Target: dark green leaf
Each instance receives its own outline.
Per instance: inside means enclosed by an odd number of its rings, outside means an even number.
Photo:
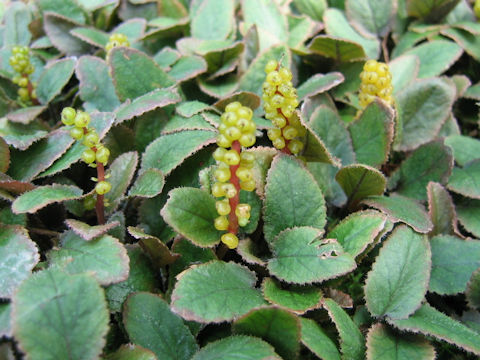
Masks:
[[[365,297],[367,306],[371,314],[376,317],[388,316],[394,319],[401,319],[406,318],[420,307],[428,287],[428,283],[430,275],[431,253],[427,237],[414,232],[411,228],[401,225],[392,233],[383,245],[366,281],[365,290]]]
[[[36,91],[39,101],[44,104],[48,104],[56,95],[58,95],[70,79],[73,74],[75,63],[74,59],[68,58],[67,59],[63,59],[50,63],[45,69],[38,81]]]
[[[190,13],[191,19],[191,33],[193,37],[201,39],[223,40],[230,36],[235,27],[234,14],[234,3],[222,0],[201,0],[196,3],[196,11]]]
[[[139,292],[129,296],[124,306],[123,321],[127,332],[131,341],[136,344],[140,345],[154,352],[158,359],[173,360],[188,360],[197,351],[198,347],[194,338],[187,327],[179,316],[172,313],[168,304],[157,295],[143,292]]]
[[[16,293],[13,302],[13,332],[21,350],[32,360],[55,359],[78,359],[93,360],[98,358],[105,343],[105,336],[108,330],[109,316],[104,296],[103,290],[93,277],[84,274],[80,275],[68,275],[57,269],[53,268],[35,273],[28,279],[24,281]]]
[[[480,158],[480,140],[468,136],[460,135],[450,135],[445,140],[445,144],[452,148],[453,154],[455,161],[458,165],[463,166],[467,163],[473,160]]]
[[[454,167],[451,175],[448,181],[447,185],[448,189],[456,193],[458,193],[471,198],[480,199],[480,159],[478,159],[468,163],[462,168]]]
[[[343,82],[344,78],[342,74],[338,72],[333,72],[325,74],[317,74],[313,76],[299,86],[297,90],[298,97],[300,101],[306,99],[304,98],[310,97],[329,90],[334,87]]]
[[[16,214],[25,213],[34,213],[40,209],[50,204],[79,198],[83,193],[81,189],[75,186],[54,184],[55,185],[40,186],[19,196],[12,204],[12,209]]]
[[[385,36],[388,31],[396,11],[396,2],[392,0],[364,0],[360,1],[354,0],[347,0],[345,4],[346,9],[346,13],[353,27],[363,34],[375,36]]]
[[[80,221],[72,219],[68,219],[64,221],[68,227],[79,236],[84,240],[89,241],[97,237],[106,233],[113,228],[119,225],[119,221],[108,222],[107,224],[92,226]]]
[[[339,62],[351,62],[365,59],[366,55],[363,47],[359,44],[350,40],[328,35],[320,35],[315,37],[308,46],[308,50],[312,52],[328,58],[332,58]]]
[[[458,218],[463,227],[478,238],[480,238],[480,200],[466,199],[465,200],[456,205],[456,209]]]
[[[330,338],[324,331],[314,320],[301,317],[301,340],[304,345],[316,355],[320,358],[326,360],[341,360],[340,354],[334,342]]]
[[[135,196],[139,197],[148,198],[154,197],[160,194],[163,188],[164,184],[164,176],[162,172],[157,169],[151,168],[142,172],[137,178],[132,186],[129,191],[128,196]]]
[[[138,156],[137,152],[129,152],[123,154],[115,159],[108,169],[108,173],[111,177],[107,180],[112,184],[112,189],[104,196],[110,205],[107,209],[110,213],[114,211],[125,195],[126,191],[132,180],[138,163]]]
[[[192,267],[177,276],[177,282],[171,298],[171,305],[173,310],[185,319],[205,323],[229,321],[245,314],[254,308],[265,304],[260,291],[254,288],[256,280],[254,273],[241,265],[231,262],[227,263],[215,260],[208,263]]]
[[[430,182],[427,186],[427,191],[429,215],[433,225],[433,229],[429,235],[431,236],[441,234],[451,234],[458,232],[457,225],[457,217],[452,199],[447,190],[438,183]]]

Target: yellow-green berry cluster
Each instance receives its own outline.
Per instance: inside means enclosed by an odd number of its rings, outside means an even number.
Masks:
[[[363,70],[360,75],[361,83],[359,97],[360,106],[364,108],[369,104],[374,101],[375,97],[379,97],[390,105],[393,103],[393,99],[392,95],[393,87],[391,81],[392,77],[387,64],[373,60],[368,60],[364,65]]]
[[[68,126],[72,126],[70,133],[71,137],[77,140],[83,140],[83,144],[87,147],[82,154],[82,160],[86,163],[93,167],[97,167],[101,163],[102,172],[103,174],[103,166],[107,164],[110,154],[110,150],[100,143],[99,136],[94,128],[87,127],[91,120],[90,116],[87,112],[77,111],[71,107],[67,107],[62,110],[61,117],[62,123]],[[98,181],[95,188],[96,194],[103,195],[111,190],[111,184],[103,179],[98,179]]]
[[[475,14],[478,19],[480,19],[480,0],[476,0],[474,4],[474,8],[473,9]]]
[[[262,98],[264,103],[265,117],[273,122],[274,127],[268,130],[267,135],[272,142],[275,148],[288,153],[297,154],[301,152],[304,146],[303,142],[299,139],[305,136],[306,130],[301,124],[295,110],[299,103],[296,90],[292,83],[292,74],[290,70],[284,67],[280,67],[278,61],[272,60],[265,65],[266,80],[263,84],[263,93]]]
[[[218,164],[214,174],[216,181],[212,187],[212,193],[214,197],[221,198],[216,203],[216,208],[219,215],[214,222],[216,230],[229,231],[221,236],[221,241],[231,249],[237,248],[238,243],[237,233],[239,226],[246,226],[250,218],[250,204],[239,204],[239,190],[253,191],[256,186],[252,171],[254,159],[254,154],[242,151],[242,147],[249,147],[255,144],[256,139],[255,135],[256,125],[252,119],[253,111],[239,102],[232,102],[226,106],[225,111],[222,115],[217,140],[218,147],[212,155]]]
[[[126,35],[119,33],[113,33],[109,38],[109,40],[106,46],[106,51],[108,52],[112,49],[116,47],[121,46],[128,47],[130,44],[128,39]]]
[[[35,88],[36,88],[36,84],[30,81],[29,76],[33,73],[35,69],[30,61],[29,48],[25,46],[21,47],[16,45],[12,50],[12,55],[9,60],[9,62],[12,67],[18,74],[13,79],[14,83],[20,87],[17,92],[20,101],[27,104],[31,102],[32,100],[37,98]]]

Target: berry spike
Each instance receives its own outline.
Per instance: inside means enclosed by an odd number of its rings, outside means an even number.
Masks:
[[[364,65],[363,70],[360,75],[361,83],[360,88],[359,99],[360,105],[362,109],[366,108],[377,96],[390,105],[394,102],[392,97],[393,87],[391,81],[392,77],[387,64],[373,60],[367,60]]]
[[[246,226],[250,217],[250,206],[246,204],[240,204],[240,190],[253,191],[255,187],[252,170],[254,158],[251,154],[243,152],[242,148],[251,147],[255,142],[255,136],[256,126],[252,119],[253,112],[250,108],[242,106],[240,102],[232,102],[226,106],[225,111],[221,117],[222,122],[219,128],[219,134],[217,140],[218,147],[212,155],[219,164],[215,172],[216,181],[212,187],[212,194],[216,197],[225,198],[217,201],[216,206],[219,216],[214,220],[215,229],[228,232],[221,236],[221,241],[231,249],[237,248],[238,240],[237,233],[240,226]]]
[[[284,153],[298,155],[302,150],[304,145],[300,139],[305,132],[303,127],[298,120],[295,110],[299,104],[296,91],[292,83],[292,74],[290,70],[284,67],[281,67],[277,61],[271,60],[265,65],[266,79],[263,85],[263,93],[262,98],[264,102],[265,117],[273,122],[274,127],[268,130],[267,135],[272,142],[273,146]]]

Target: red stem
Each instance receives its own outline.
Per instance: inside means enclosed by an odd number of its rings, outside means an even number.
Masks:
[[[32,101],[33,105],[38,105],[40,104],[37,98],[32,98],[32,95],[31,97],[33,90],[34,90],[33,85],[29,78],[28,78],[28,74],[22,74],[22,77],[24,77],[28,79],[28,82],[27,88],[30,98]]]
[[[236,209],[239,203],[240,187],[239,179],[236,174],[236,172],[240,165],[231,165],[230,168],[231,176],[230,181],[234,186],[237,191],[235,196],[229,199],[229,202],[231,210],[229,216],[229,226],[228,231],[236,235],[238,231],[238,219],[235,213],[235,209]],[[241,151],[241,146],[238,140],[235,140],[232,144],[231,149],[235,151],[240,155]]]
[[[96,203],[95,207],[97,218],[98,224],[101,225],[105,224],[104,207],[104,195],[97,194]],[[99,182],[105,180],[105,172],[103,163],[98,162],[97,165],[97,178]]]

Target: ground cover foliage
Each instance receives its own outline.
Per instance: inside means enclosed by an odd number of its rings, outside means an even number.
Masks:
[[[476,359],[480,354],[480,149],[479,131],[480,71],[480,1],[460,0],[55,0],[5,1],[0,4],[0,358],[41,360],[50,359],[162,360],[261,359]],[[218,215],[213,194],[215,165],[214,154],[223,110],[233,100],[251,108],[256,126],[256,145],[243,151],[253,155],[254,192],[241,191],[239,201],[249,206],[249,223],[238,231],[239,246],[230,250],[219,241],[223,233],[213,226]],[[264,67],[273,59],[292,72],[299,102],[295,115],[304,148],[298,157],[275,148],[266,133],[274,126],[263,111]],[[94,208],[96,170],[81,161],[85,146],[71,138],[59,115],[66,106],[90,113],[90,126],[110,155],[106,169],[111,190],[103,194],[105,221],[98,221]],[[360,74],[368,58],[388,63],[394,93],[365,104],[360,92]],[[9,58],[20,53],[16,63]]]

